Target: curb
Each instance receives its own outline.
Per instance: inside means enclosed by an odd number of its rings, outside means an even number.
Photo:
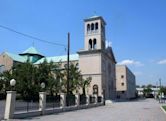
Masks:
[[[162,108],[164,107],[160,106],[161,110],[166,114],[166,111]]]

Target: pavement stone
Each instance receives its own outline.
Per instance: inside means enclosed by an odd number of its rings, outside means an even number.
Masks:
[[[156,100],[152,99],[144,99],[142,100],[133,101],[125,102],[115,102],[110,106],[102,106],[94,108],[88,109],[79,110],[50,115],[41,116],[37,117],[33,117],[25,119],[15,119],[10,121],[166,121],[166,114],[160,109],[160,105]]]

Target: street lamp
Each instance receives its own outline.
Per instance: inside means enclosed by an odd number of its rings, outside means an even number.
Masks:
[[[4,80],[5,79],[2,75],[2,77],[0,77],[0,80]]]
[[[42,90],[45,88],[45,83],[43,81],[40,86],[41,86]]]
[[[15,86],[16,82],[16,80],[15,79],[11,79],[10,82],[11,87],[12,85],[12,90],[14,86]]]

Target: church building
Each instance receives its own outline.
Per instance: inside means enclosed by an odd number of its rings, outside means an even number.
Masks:
[[[96,94],[100,96],[100,95],[104,95],[104,96],[106,100],[111,99],[115,99],[116,95],[116,81],[115,76],[116,78],[115,69],[116,61],[111,47],[106,47],[105,42],[106,44],[105,29],[106,23],[102,17],[100,16],[94,16],[84,20],[84,49],[78,51],[77,54],[70,55],[70,62],[77,63],[78,63],[78,67],[82,74],[83,78],[91,77],[92,79],[90,85],[86,91],[89,95]],[[0,68],[1,72],[6,70],[10,70],[16,63],[23,63],[27,61],[28,60],[34,64],[36,65],[42,63],[45,59],[49,62],[53,62],[56,63],[61,61],[64,65],[67,63],[67,55],[62,56],[46,57],[39,53],[34,47],[30,47],[30,48],[20,54],[14,54],[6,52],[2,53],[0,56]]]

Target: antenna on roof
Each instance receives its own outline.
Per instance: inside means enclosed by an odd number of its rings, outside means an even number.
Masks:
[[[34,48],[34,39],[32,45]]]
[[[94,10],[94,16],[98,15],[97,14],[96,10],[95,12]]]

